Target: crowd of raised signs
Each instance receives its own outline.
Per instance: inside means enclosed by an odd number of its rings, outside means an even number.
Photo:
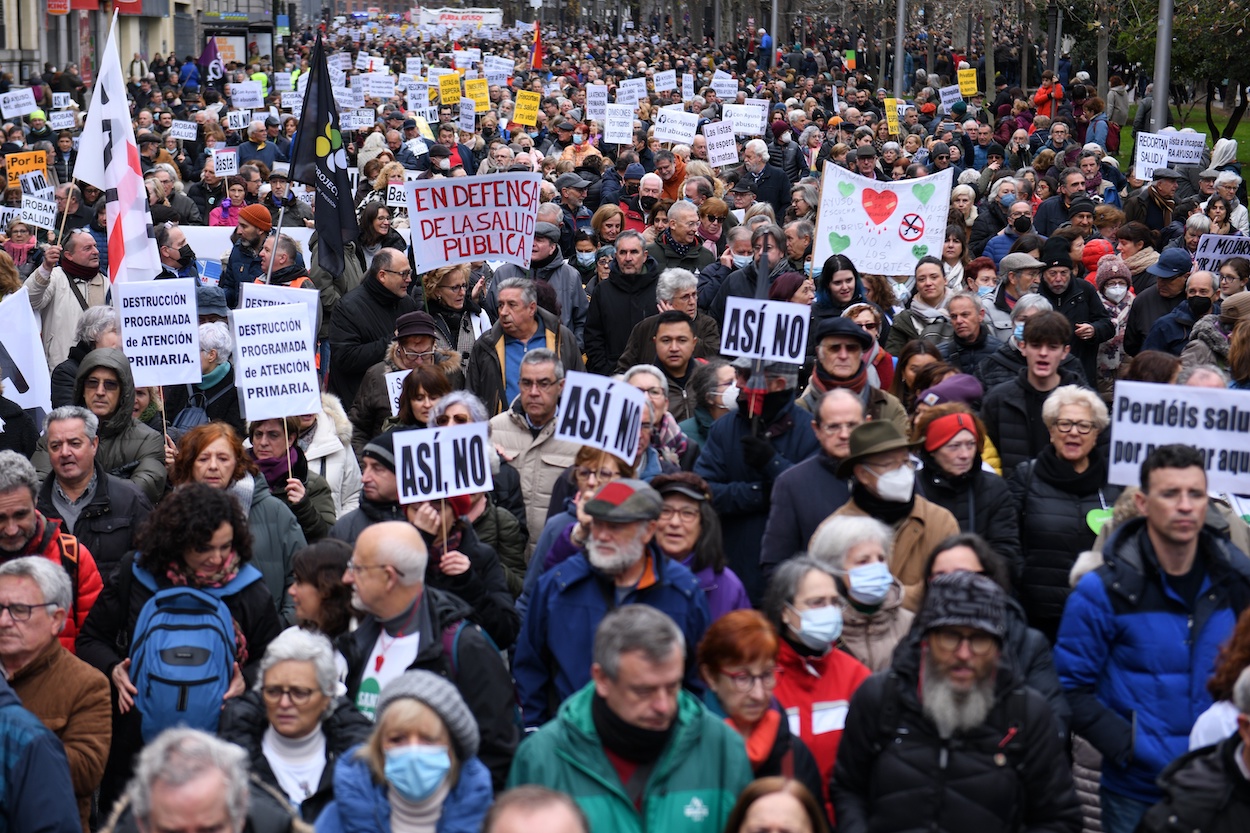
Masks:
[[[777,37],[751,25],[723,44],[693,43],[664,20],[617,35],[503,25],[490,10],[459,10],[461,24],[343,21],[241,62],[160,55],[121,61],[161,271],[150,281],[109,281],[121,237],[101,189],[74,179],[77,162],[101,150],[77,139],[91,91],[70,66],[0,91],[5,127],[0,300],[0,829],[19,831],[296,831],[694,833],[1249,830],[1250,814],[1250,228],[1236,140],[1148,127],[1145,92],[1062,61],[1019,82],[1019,57],[1004,40],[997,76],[935,32],[909,33],[900,100],[865,68],[865,36],[836,25]],[[329,84],[339,122],[301,143],[302,108]],[[345,166],[354,193],[336,195],[329,179]]]

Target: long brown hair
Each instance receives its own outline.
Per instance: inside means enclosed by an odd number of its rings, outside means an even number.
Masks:
[[[1250,663],[1250,607],[1242,612],[1237,621],[1233,633],[1225,644],[1221,646],[1213,674],[1207,684],[1208,691],[1216,701],[1231,699],[1234,687],[1240,674]]]
[[[0,299],[17,291],[23,286],[23,282],[11,256],[0,249]]]

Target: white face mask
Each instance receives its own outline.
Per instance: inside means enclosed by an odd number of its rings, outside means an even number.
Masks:
[[[1114,285],[1105,288],[1104,293],[1107,298],[1117,303],[1121,301],[1126,295],[1128,290],[1127,286],[1119,285]]]
[[[789,144],[792,140],[791,133],[784,133],[779,140],[782,145]]]
[[[735,382],[730,384],[721,394],[721,406],[732,413],[738,411],[738,397],[740,393],[740,389]]]
[[[877,477],[876,491],[881,499],[890,502],[905,503],[911,500],[914,491],[915,481],[914,472],[908,467],[904,466],[890,471]]]

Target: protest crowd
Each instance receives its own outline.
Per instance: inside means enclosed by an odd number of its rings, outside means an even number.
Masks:
[[[750,25],[722,45],[651,25],[614,34],[526,25],[421,24],[357,17],[297,33],[269,55],[226,64],[211,39],[202,56],[122,60],[111,37],[90,84],[68,66],[3,90],[0,349],[0,831],[518,833],[889,833],[893,831],[1250,831],[1250,224],[1236,141],[1130,121],[1130,83],[1110,76],[1107,95],[1068,58],[1022,77],[1016,53],[987,79],[984,60],[931,31],[909,31],[900,100],[855,57],[869,35],[837,25],[780,34]]]

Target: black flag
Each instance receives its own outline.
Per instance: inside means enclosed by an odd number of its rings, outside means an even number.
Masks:
[[[318,240],[318,265],[331,274],[341,274],[344,267],[344,244],[358,238],[358,227],[347,170],[348,166],[344,140],[340,131],[340,123],[330,81],[321,35],[318,35],[310,65],[310,75],[295,143],[291,149],[290,178],[315,188],[315,224]]]

